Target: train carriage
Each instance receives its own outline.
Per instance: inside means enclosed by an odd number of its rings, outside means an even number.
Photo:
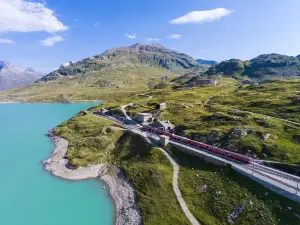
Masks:
[[[188,144],[197,148],[203,149],[213,153],[216,154],[227,157],[240,162],[249,164],[252,160],[251,158],[246,156],[231,152],[227,150],[219,148],[209,145],[199,142],[186,138],[178,136],[168,132],[159,130],[148,126],[143,126],[142,129],[146,131],[147,131],[161,135],[164,135],[170,137],[170,139],[175,140],[175,141]]]

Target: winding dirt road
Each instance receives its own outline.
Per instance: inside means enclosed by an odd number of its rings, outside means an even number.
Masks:
[[[165,155],[172,165],[173,167],[173,189],[177,199],[186,217],[190,222],[193,225],[200,225],[199,223],[193,215],[189,210],[187,205],[181,194],[181,192],[178,186],[178,185],[179,165],[177,163],[165,150],[159,147],[149,139],[147,135],[134,127],[131,127],[127,126],[127,129],[132,132],[137,134],[140,135],[145,138],[146,141],[152,144],[162,151],[164,155]],[[125,106],[121,106],[122,110],[126,112],[123,114],[127,115],[126,111],[125,109],[127,105]],[[104,116],[98,115],[93,114],[91,115],[98,116],[102,117]],[[110,119],[107,116],[106,119]],[[131,119],[129,116],[128,117]]]
[[[200,225],[199,223],[189,210],[187,205],[181,194],[181,192],[178,186],[178,182],[179,166],[176,162],[164,149],[160,148],[159,148],[163,153],[169,160],[173,166],[173,189],[175,193],[177,199],[180,204],[181,207],[187,218],[190,222],[193,225]]]

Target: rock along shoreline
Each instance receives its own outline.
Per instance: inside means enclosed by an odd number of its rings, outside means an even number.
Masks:
[[[136,203],[135,198],[134,190],[132,186],[126,178],[122,171],[114,166],[114,175],[109,174],[107,165],[103,164],[94,165],[80,168],[76,169],[72,169],[68,167],[68,159],[65,157],[68,149],[68,141],[52,133],[47,134],[52,140],[55,145],[55,148],[50,158],[44,161],[43,162],[45,170],[49,171],[49,172],[58,177],[69,180],[81,180],[95,178],[99,177],[102,180],[108,185],[110,190],[110,194],[114,202],[115,206],[115,225],[138,225],[142,224],[142,219],[138,208]],[[110,164],[110,169],[112,166]]]

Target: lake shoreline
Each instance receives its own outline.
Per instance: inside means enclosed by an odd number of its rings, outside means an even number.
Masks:
[[[44,168],[52,174],[58,177],[69,180],[82,180],[95,178],[99,177],[103,181],[106,183],[110,190],[110,196],[114,202],[115,208],[115,224],[118,225],[128,224],[129,225],[137,225],[142,224],[141,220],[140,212],[137,206],[135,198],[134,190],[132,186],[125,176],[123,172],[118,168],[112,165],[101,164],[84,167],[76,169],[72,169],[68,167],[68,159],[65,157],[67,152],[68,146],[68,141],[52,133],[46,135],[51,138],[55,146],[55,148],[51,156],[47,160],[43,161]],[[112,167],[114,171],[113,176],[109,171]]]
[[[0,101],[0,104],[15,104],[19,103],[28,104],[68,104],[85,103],[104,103],[104,101],[102,100],[74,100],[76,101],[67,102],[51,101],[31,101],[33,102],[27,101],[29,102],[25,101]]]

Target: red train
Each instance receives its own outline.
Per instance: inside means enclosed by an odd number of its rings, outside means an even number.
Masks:
[[[227,150],[215,147],[199,142],[186,138],[178,136],[168,132],[159,130],[148,126],[143,126],[143,130],[157,134],[162,135],[168,136],[171,139],[175,141],[185,143],[195,147],[203,149],[218,155],[233,159],[240,162],[248,164],[252,162],[254,160],[251,158],[246,156],[231,152]]]

